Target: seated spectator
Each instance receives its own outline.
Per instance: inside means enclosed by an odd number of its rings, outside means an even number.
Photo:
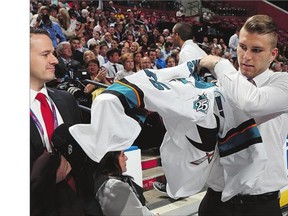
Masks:
[[[172,51],[172,45],[174,45],[170,42],[166,42],[164,45],[164,49],[161,50],[163,54],[163,58],[165,59],[169,56],[171,55]]]
[[[86,37],[79,37],[80,41],[79,47],[78,50],[84,53],[85,51],[89,50],[87,46],[87,42],[85,38]]]
[[[155,64],[157,68],[157,69],[166,68],[166,64],[163,55],[164,57],[163,53],[160,48],[156,48],[156,57]]]
[[[168,42],[172,44],[173,47],[173,39],[171,35],[170,35],[166,37],[166,44]]]
[[[89,47],[92,43],[96,43],[97,44],[98,43],[99,45],[101,37],[101,33],[99,31],[93,30],[93,38],[90,38],[87,42],[88,49]]]
[[[160,49],[164,49],[165,37],[161,34],[157,36],[156,39],[156,46],[160,48]]]
[[[85,51],[83,55],[83,59],[85,63],[86,66],[88,62],[93,59],[96,59],[96,57],[93,51],[89,50],[88,50],[86,51]]]
[[[132,44],[135,40],[134,36],[132,32],[127,32],[126,40],[122,41],[121,44],[123,44],[123,47],[129,47],[130,48]]]
[[[178,48],[174,49],[173,48],[171,55],[173,58],[174,56],[176,63],[175,61],[176,65],[178,65],[179,59],[179,55],[180,49],[176,49]]]
[[[132,42],[131,47],[130,45],[130,49],[132,53],[136,53],[136,52],[140,51],[139,48],[139,43],[137,42]]]
[[[169,37],[170,33],[169,29],[164,29],[162,33],[162,34],[165,38],[166,40],[167,37],[168,35]]]
[[[156,49],[152,48],[150,49],[149,49],[147,53],[149,58],[150,58],[153,70],[154,69],[160,69],[161,67],[161,66],[156,64],[157,55],[156,54]]]
[[[70,43],[66,41],[64,42],[59,43],[56,49],[56,52],[58,60],[59,63],[55,65],[55,74],[56,78],[61,78],[70,77],[72,80],[73,78],[74,72],[81,67],[81,63],[73,58],[72,55],[72,48]]]
[[[142,69],[141,60],[143,57],[143,56],[142,52],[137,52],[133,54],[134,60],[134,67],[133,71],[136,72]]]
[[[87,71],[89,75],[88,79],[90,79],[97,82],[102,83],[106,85],[110,85],[110,81],[109,83],[106,79],[106,72],[107,72],[105,68],[104,67],[100,68],[99,63],[100,62],[96,59],[92,59],[87,62]],[[97,86],[93,84],[87,84],[84,89],[85,94],[86,93],[90,93],[97,88]]]
[[[60,8],[57,16],[59,21],[59,23],[61,27],[62,31],[67,39],[69,39],[75,36],[76,36],[75,29],[72,29],[71,20],[67,9],[65,8]]]
[[[48,31],[53,44],[54,48],[56,48],[58,43],[64,41],[66,41],[66,38],[62,31],[61,27],[60,26],[57,22],[52,21],[52,16],[50,16],[49,11],[49,7],[47,6],[43,6],[39,11],[38,15],[36,18],[35,23],[31,23],[31,26],[34,27],[44,29]]]
[[[119,50],[117,49],[109,49],[107,53],[108,62],[103,65],[107,70],[106,79],[111,83],[113,83],[115,76],[117,72],[124,69],[123,65],[122,65],[118,63],[119,61],[120,56],[119,55]]]
[[[99,53],[104,59],[104,63],[107,63],[108,61],[107,55],[108,47],[106,43],[105,42],[101,42],[103,43],[100,43],[100,48]]]
[[[282,70],[283,62],[275,61],[271,64],[271,67],[270,67],[272,71],[277,72],[282,72]]]
[[[76,36],[74,37],[72,37],[69,41],[71,45],[72,51],[72,58],[80,62],[82,67],[85,67],[85,63],[83,59],[84,50],[81,48],[83,48],[81,42],[81,38]]]
[[[168,56],[165,61],[167,69],[168,67],[172,67],[176,66],[176,61],[174,57],[170,56]]]
[[[127,53],[121,56],[121,61],[124,67],[124,69],[117,72],[115,76],[114,82],[118,80],[120,80],[126,76],[134,74],[133,67],[134,69],[134,61],[133,54],[131,53]]]
[[[101,160],[99,164],[99,168],[96,176],[107,175],[108,179],[99,189],[96,196],[102,208],[103,213],[106,215],[158,215],[151,212],[145,205],[145,198],[143,194],[143,188],[136,184],[131,176],[123,175],[123,173],[127,171],[126,166],[127,157],[123,151],[116,151],[114,152],[108,152]]]
[[[98,44],[92,43],[91,45],[90,43],[89,50],[90,50],[92,51],[98,60],[99,62],[100,68],[105,62],[104,57],[99,54],[100,50],[100,45]]]
[[[152,65],[150,57],[146,56],[144,56],[141,61],[142,69],[152,69]]]
[[[123,55],[127,53],[131,53],[131,49],[128,47],[122,47],[121,51],[121,55]]]
[[[108,48],[111,49],[112,36],[111,35],[109,32],[107,32],[101,37],[100,42],[101,43],[105,42]]]
[[[144,53],[148,51],[149,44],[148,41],[148,36],[147,34],[143,34],[140,39],[139,44],[142,52]]]
[[[116,49],[115,48],[118,49],[119,43],[118,39],[117,38],[115,39],[116,38],[112,39],[111,44],[111,49],[114,49],[112,48]]]

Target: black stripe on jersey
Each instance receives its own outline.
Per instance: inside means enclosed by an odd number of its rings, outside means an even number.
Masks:
[[[107,93],[115,95],[120,101],[124,109],[125,114],[129,116],[138,122],[142,128],[144,121],[141,119],[145,118],[143,119],[145,120],[148,114],[148,111],[144,109],[138,108],[130,108],[130,107],[125,96],[121,92],[113,90],[106,90],[101,94],[106,93]],[[141,116],[142,118],[139,117]]]
[[[132,83],[131,83],[124,78],[120,80],[120,81],[129,86],[130,86],[138,92],[136,93],[138,93],[141,104],[140,103],[140,108],[144,108],[145,106],[143,98],[144,100],[144,94],[142,90],[136,85]]]
[[[198,132],[202,143],[199,143],[194,141],[188,137],[186,135],[186,137],[191,144],[198,149],[205,152],[210,152],[214,150],[217,143],[218,138],[219,126],[220,122],[219,121],[219,117],[215,115],[214,116],[215,118],[217,123],[217,127],[211,129],[202,127],[198,125],[197,126]]]

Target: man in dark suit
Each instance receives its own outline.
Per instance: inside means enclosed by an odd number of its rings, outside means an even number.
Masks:
[[[117,10],[114,6],[113,1],[109,1],[109,3],[108,1],[109,5],[104,7],[105,12],[106,11],[108,11],[112,12],[117,13]]]
[[[65,41],[58,44],[56,51],[58,58],[58,64],[55,65],[55,75],[57,78],[61,78],[65,77],[65,75],[73,79],[73,72],[75,72],[81,67],[81,63],[73,58],[73,53],[71,45],[69,42]],[[83,60],[83,56],[82,54],[82,58]]]
[[[73,124],[81,122],[80,110],[74,97],[65,91],[54,89],[50,89],[46,87],[46,82],[54,79],[55,65],[59,62],[53,54],[54,49],[51,40],[47,31],[40,29],[31,29],[30,32],[30,121],[30,215],[47,215],[51,216],[66,215],[85,215],[83,209],[80,199],[76,197],[75,187],[73,187],[73,181],[69,175],[71,167],[68,161],[64,157],[53,150],[53,145],[51,142],[51,134],[56,127],[63,123],[68,123]],[[51,113],[50,118],[52,119],[50,124],[46,123],[48,117],[45,117],[47,113]],[[43,111],[46,103],[48,111]]]

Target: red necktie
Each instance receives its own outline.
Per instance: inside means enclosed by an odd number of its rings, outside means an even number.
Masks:
[[[45,125],[49,140],[51,142],[52,135],[54,130],[54,119],[53,114],[49,105],[47,101],[46,96],[42,93],[38,93],[36,97],[36,99],[40,102],[41,106],[41,111],[42,115]],[[76,191],[74,178],[72,176],[68,176],[66,179],[67,182],[74,192]]]
[[[42,115],[45,125],[49,140],[51,143],[51,139],[54,129],[54,120],[52,112],[50,107],[47,101],[46,96],[42,93],[38,93],[36,97],[36,99],[40,102],[41,106],[41,111]]]

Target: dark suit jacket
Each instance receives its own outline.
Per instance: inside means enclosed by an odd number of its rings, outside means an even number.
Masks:
[[[57,170],[60,163],[60,156],[55,153],[53,154],[44,152],[43,142],[36,126],[32,118],[30,118],[30,192],[30,215],[47,215],[52,216],[67,215],[84,215],[80,202],[73,191],[69,186],[65,180],[57,184],[55,183]],[[75,98],[68,92],[55,89],[48,89],[48,93],[62,116],[64,122],[74,124],[81,122],[81,115]]]

